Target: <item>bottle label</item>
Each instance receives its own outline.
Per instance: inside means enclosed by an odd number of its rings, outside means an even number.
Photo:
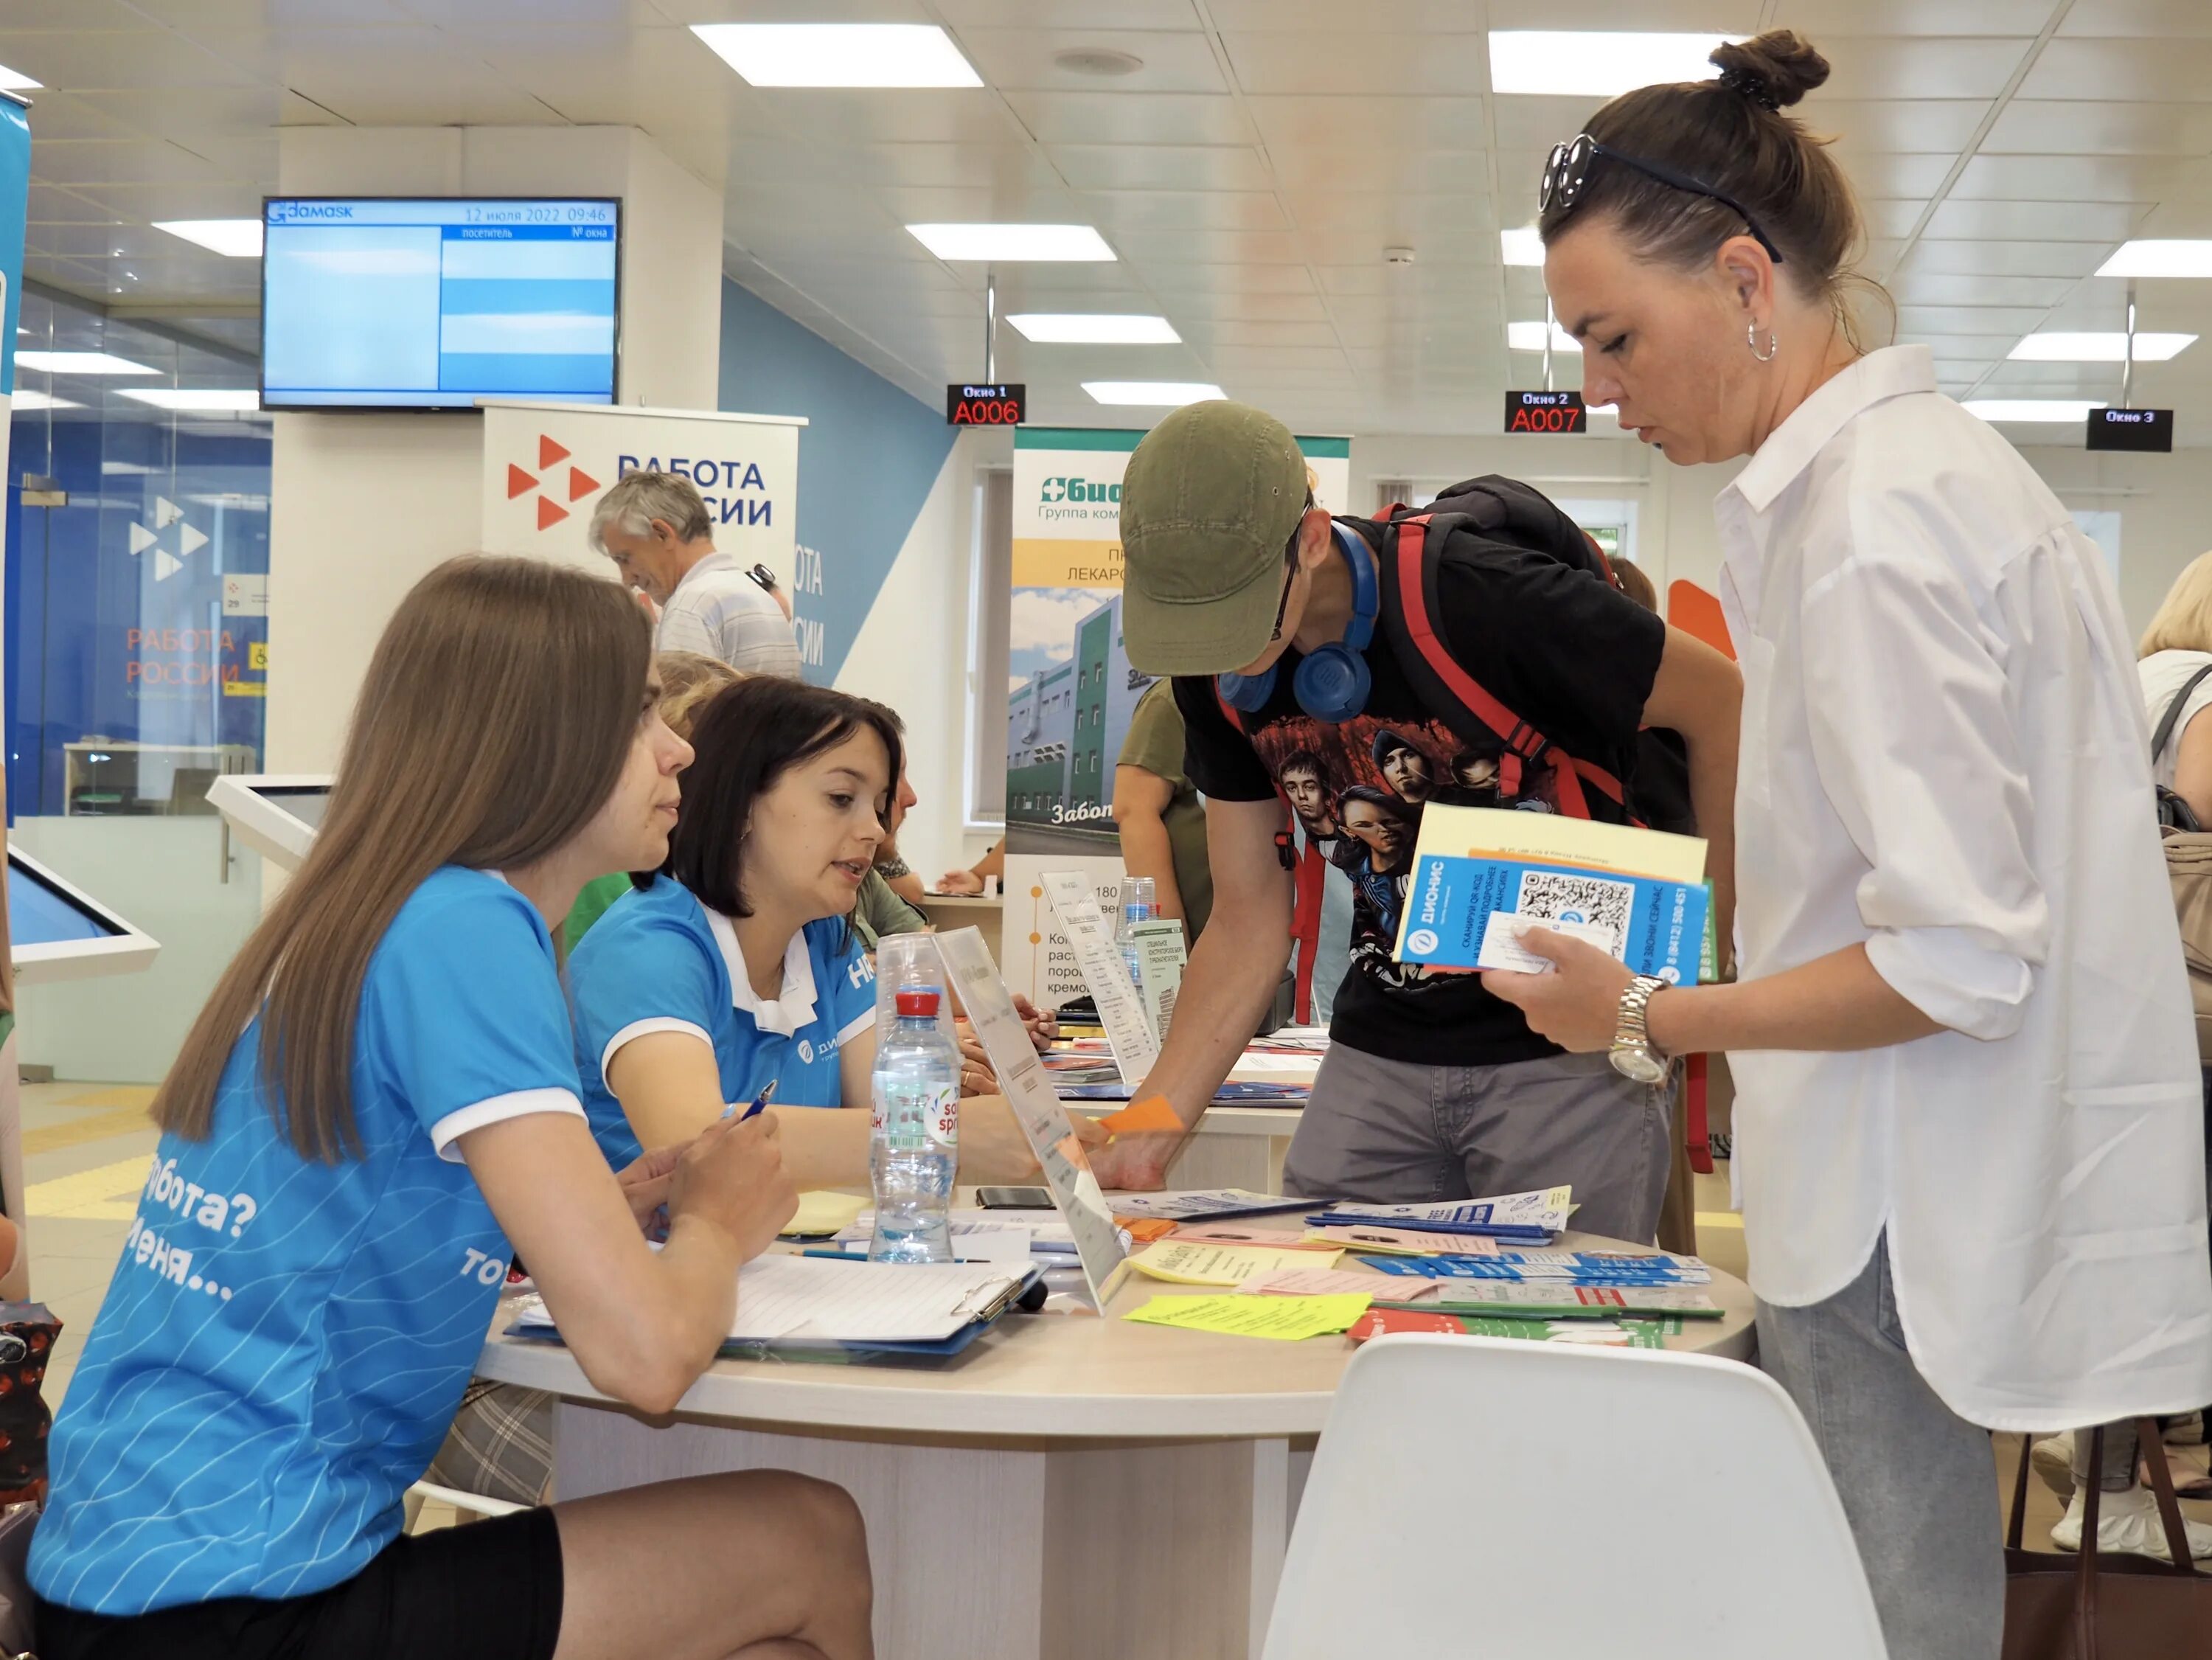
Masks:
[[[948,1147],[957,1145],[958,1125],[958,1085],[955,1084],[939,1086],[931,1091],[925,1108],[924,1119],[929,1140],[939,1146]]]

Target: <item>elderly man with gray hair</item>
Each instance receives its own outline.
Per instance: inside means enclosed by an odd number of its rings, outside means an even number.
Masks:
[[[801,660],[789,613],[764,565],[747,569],[713,546],[711,515],[696,487],[683,475],[641,470],[628,472],[604,493],[593,514],[589,533],[592,546],[612,559],[624,581],[652,599],[659,609],[655,650],[697,652],[747,673],[801,678]]]

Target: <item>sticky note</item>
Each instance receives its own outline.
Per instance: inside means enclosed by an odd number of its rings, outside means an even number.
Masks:
[[[866,1196],[830,1190],[817,1190],[800,1193],[798,1211],[781,1231],[787,1236],[817,1237],[831,1236],[851,1225],[872,1202]]]
[[[1370,1298],[1363,1294],[1297,1297],[1233,1294],[1213,1296],[1160,1296],[1122,1316],[1125,1320],[1200,1331],[1293,1341],[1346,1330],[1366,1311]]]
[[[1181,1284],[1234,1286],[1256,1276],[1287,1268],[1322,1269],[1334,1268],[1342,1253],[1196,1243],[1171,1238],[1149,1243],[1128,1258],[1131,1268],[1152,1278]]]
[[[1098,1122],[1113,1135],[1158,1132],[1180,1132],[1185,1126],[1164,1098],[1154,1096],[1138,1102],[1118,1112],[1103,1118]]]

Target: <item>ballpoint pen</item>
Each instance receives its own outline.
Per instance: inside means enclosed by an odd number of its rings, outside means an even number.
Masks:
[[[744,1122],[758,1115],[769,1103],[776,1090],[776,1081],[772,1078],[740,1116],[735,1103],[726,1104],[720,1116],[724,1121],[736,1116],[739,1122]]]

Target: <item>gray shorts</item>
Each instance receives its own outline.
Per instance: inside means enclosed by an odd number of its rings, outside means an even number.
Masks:
[[[1571,1183],[1577,1230],[1648,1243],[1655,1235],[1669,1173],[1669,1090],[1636,1085],[1616,1073],[1603,1055],[1565,1055],[1492,1067],[1432,1067],[1385,1060],[1340,1044],[1331,1045],[1285,1160],[1285,1191],[1313,1197],[1371,1203],[1413,1203],[1476,1198]]]

